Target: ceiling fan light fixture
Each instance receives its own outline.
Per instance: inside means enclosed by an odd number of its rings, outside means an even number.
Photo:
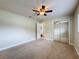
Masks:
[[[37,17],[39,15],[43,16],[41,15],[47,16],[46,12],[47,13],[53,12],[51,11],[53,10],[49,10],[48,11],[47,6],[43,5],[37,10],[38,9],[34,10],[33,11],[37,13]]]
[[[40,12],[40,15],[44,15],[46,13],[44,12]]]

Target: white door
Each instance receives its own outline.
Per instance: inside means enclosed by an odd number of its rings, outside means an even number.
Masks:
[[[38,21],[37,26],[37,40],[41,38],[41,36],[39,35],[43,34],[43,23],[39,23]]]

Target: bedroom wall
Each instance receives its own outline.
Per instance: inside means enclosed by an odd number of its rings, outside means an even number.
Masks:
[[[35,30],[36,32],[35,28],[36,24],[34,23],[37,23],[33,20],[29,18],[23,16],[8,12],[9,11],[0,10],[0,51],[13,47],[21,44],[29,42],[36,39],[36,35]]]
[[[79,18],[78,20],[79,15],[78,17],[79,13],[79,4],[78,7],[75,13],[74,18],[74,44],[75,48],[79,55],[79,37],[78,26],[79,28],[78,22]]]

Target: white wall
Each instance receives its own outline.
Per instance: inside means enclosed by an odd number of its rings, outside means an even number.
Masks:
[[[75,13],[74,18],[74,45],[78,53],[79,53],[79,35],[78,28],[79,24],[78,26],[78,21],[79,9],[79,5]]]
[[[35,28],[36,24],[35,26],[35,21],[31,19],[27,18],[26,17],[15,14],[2,10],[0,10],[0,51],[14,46],[29,42],[36,39],[35,35],[36,37]]]

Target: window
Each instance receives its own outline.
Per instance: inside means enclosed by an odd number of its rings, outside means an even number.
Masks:
[[[77,24],[78,28],[78,33],[79,31],[79,13],[78,16],[78,26]]]

